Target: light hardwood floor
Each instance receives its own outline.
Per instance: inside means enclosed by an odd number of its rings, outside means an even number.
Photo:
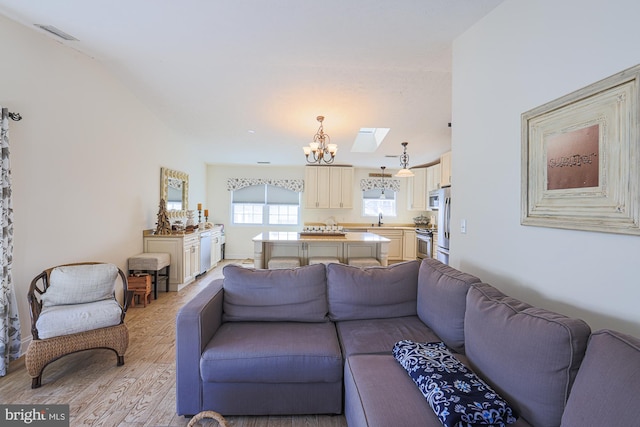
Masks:
[[[179,308],[196,295],[211,277],[222,277],[221,269],[224,262],[214,269],[179,292],[159,292],[158,298],[145,308],[140,305],[128,310],[125,321],[129,328],[130,338],[124,366],[117,367],[115,353],[110,350],[90,350],[66,356],[50,364],[44,371],[42,387],[34,390],[30,388],[31,380],[26,371],[23,357],[11,363],[8,375],[0,378],[0,402],[7,404],[70,404],[70,426],[142,427],[147,426],[186,426],[190,420],[175,413],[175,317]],[[225,417],[231,427],[290,427],[297,426],[320,427],[347,427],[344,416],[319,415],[298,416]],[[216,421],[203,420],[200,425],[218,426]]]

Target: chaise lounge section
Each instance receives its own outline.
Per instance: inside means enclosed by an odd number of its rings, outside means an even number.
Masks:
[[[177,317],[177,413],[189,416],[208,409],[228,415],[309,414],[344,414],[350,427],[420,426],[439,427],[443,424],[417,386],[391,351],[402,339],[418,343],[443,343],[450,355],[507,402],[517,420],[513,427],[583,427],[607,425],[634,425],[640,417],[640,409],[633,401],[640,392],[640,340],[614,331],[592,332],[585,322],[529,305],[506,295],[480,279],[428,258],[384,267],[360,268],[341,264],[315,265],[283,270],[253,270],[230,264],[224,268],[224,280],[215,280],[181,309]]]

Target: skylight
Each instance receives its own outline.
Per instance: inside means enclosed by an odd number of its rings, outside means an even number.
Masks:
[[[374,152],[380,145],[390,130],[390,128],[361,128],[357,135],[350,152]]]

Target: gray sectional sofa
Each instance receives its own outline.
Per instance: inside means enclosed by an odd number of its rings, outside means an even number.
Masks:
[[[282,270],[253,270],[230,264],[224,268],[224,280],[215,280],[182,308],[177,315],[177,414],[190,416],[207,409],[227,415],[310,414],[345,414],[349,427],[438,426],[443,426],[406,370],[391,353],[397,341],[443,342],[454,357],[490,386],[509,404],[518,420],[512,426],[552,427],[628,426],[640,425],[640,339],[608,330],[593,333],[585,322],[532,306],[504,294],[477,278],[430,259],[400,263],[387,267],[358,268],[340,264],[321,264]]]

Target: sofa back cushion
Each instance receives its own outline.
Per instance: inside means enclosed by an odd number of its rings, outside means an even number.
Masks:
[[[419,267],[419,261],[408,261],[384,267],[361,268],[347,265],[334,263],[327,266],[327,287],[329,314],[330,319],[334,321],[370,319],[399,317],[416,315],[417,280]]]
[[[507,296],[488,284],[475,284],[468,290],[465,320],[465,353],[474,371],[488,382],[515,408],[517,413],[534,426],[558,426],[573,383],[584,354],[591,329],[584,321],[570,318],[544,309],[533,307],[514,298]]]
[[[114,298],[115,283],[118,276],[118,269],[115,265],[107,263],[99,263],[97,264],[84,264],[60,266],[52,268],[49,279],[49,286],[41,298],[44,307],[49,307],[61,305],[82,304]]]
[[[305,322],[320,322],[327,321],[326,277],[324,264],[311,265],[293,269],[264,270],[260,269],[246,268],[231,264],[223,268],[224,308],[223,321],[282,321]]]
[[[562,418],[562,427],[597,427],[610,425],[623,426],[640,425],[640,406],[637,401],[640,394],[640,339],[632,336],[609,330],[601,330],[591,335],[583,361],[576,378]]]
[[[480,282],[479,278],[452,268],[434,259],[424,259],[420,266],[418,277],[417,306],[417,313],[420,319],[436,333],[447,346],[459,353],[464,353],[464,319],[466,307],[466,296],[471,284]]]

